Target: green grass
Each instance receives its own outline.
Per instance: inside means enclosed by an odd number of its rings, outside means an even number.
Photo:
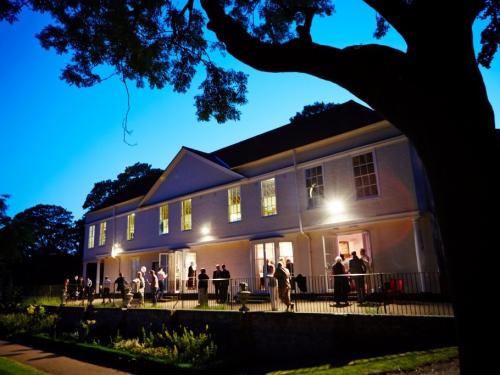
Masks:
[[[32,297],[27,297],[23,299],[23,304],[30,305],[28,304],[36,305],[57,306],[61,305],[61,301],[60,297],[54,297],[56,296],[51,297],[43,296],[39,297],[35,296],[30,296]]]
[[[46,373],[38,370],[32,367],[25,365],[4,357],[0,357],[0,375],[43,375],[48,373]]]
[[[327,375],[355,375],[382,374],[391,371],[409,371],[428,364],[448,361],[458,357],[458,352],[457,347],[444,348],[425,351],[410,352],[401,354],[353,361],[347,365],[342,367],[331,367],[331,365],[325,365],[314,367],[285,371],[277,371],[269,373],[268,375],[292,375],[304,374]]]

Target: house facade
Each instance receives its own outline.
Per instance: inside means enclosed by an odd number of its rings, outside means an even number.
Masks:
[[[156,182],[143,195],[128,197],[122,201],[90,212],[86,216],[84,259],[84,275],[95,279],[98,286],[106,275],[114,280],[120,271],[130,281],[142,266],[149,270],[161,265],[168,273],[168,292],[184,292],[189,265],[196,269],[206,268],[210,276],[216,264],[226,264],[233,278],[260,278],[266,258],[275,262],[290,260],[294,266],[294,273],[309,277],[329,274],[336,256],[365,248],[371,260],[373,272],[437,272],[436,241],[430,195],[422,164],[408,139],[397,129],[372,110],[351,101],[328,110],[216,151],[209,153],[182,147]]]

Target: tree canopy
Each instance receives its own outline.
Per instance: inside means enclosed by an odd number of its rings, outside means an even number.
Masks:
[[[126,196],[133,197],[144,194],[146,189],[150,188],[163,172],[162,169],[152,168],[150,164],[138,162],[131,166],[126,167],[124,171],[117,175],[116,179],[112,180],[109,179],[95,183],[93,188],[87,196],[83,206],[84,209],[94,210],[120,201]]]
[[[64,68],[61,78],[73,85],[87,88],[109,77],[103,73],[103,67],[112,67],[111,75],[115,75],[125,82],[132,81],[139,87],[146,85],[157,89],[170,84],[176,92],[184,92],[188,89],[197,70],[201,68],[205,71],[205,78],[199,88],[201,92],[195,99],[198,118],[204,122],[213,117],[219,122],[240,118],[238,106],[246,102],[246,75],[217,65],[210,56],[215,51],[224,52],[226,48],[234,56],[257,69],[280,72],[287,71],[303,72],[336,82],[356,95],[360,93],[329,70],[342,70],[331,63],[332,59],[348,64],[353,59],[365,59],[366,64],[372,64],[374,55],[381,51],[388,56],[384,62],[391,66],[418,48],[423,27],[432,28],[434,21],[443,24],[440,31],[448,27],[451,35],[455,26],[451,20],[457,16],[457,22],[470,27],[476,18],[484,20],[485,27],[481,35],[481,50],[477,57],[478,62],[488,68],[499,46],[499,0],[467,0],[459,3],[449,0],[437,2],[432,0],[364,0],[374,11],[374,36],[378,38],[384,36],[390,25],[403,36],[409,47],[406,53],[381,46],[369,45],[338,49],[315,44],[310,33],[314,17],[331,16],[335,9],[333,0],[267,1],[243,0],[202,0],[200,9],[193,0],[177,2],[168,0],[142,1],[136,0],[114,1],[82,0],[41,1],[37,0],[1,0],[0,5],[0,20],[15,22],[23,7],[52,15],[54,22],[43,29],[37,36],[44,48],[71,55],[71,62]],[[313,63],[323,59],[324,63],[315,68],[296,57],[299,52],[308,52],[306,61]],[[205,28],[215,31],[219,41],[211,41]]]
[[[39,204],[23,211],[14,216],[11,224],[17,228],[18,232],[22,231],[24,235],[19,237],[17,243],[20,247],[23,255],[28,257],[36,255],[75,254],[78,249],[78,235],[73,222],[73,215],[61,206]]]

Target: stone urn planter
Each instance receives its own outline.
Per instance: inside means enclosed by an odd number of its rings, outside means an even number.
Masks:
[[[122,301],[122,308],[128,308],[130,305],[131,301],[133,297],[133,293],[129,290],[131,289],[126,289],[125,292],[124,297]]]
[[[239,311],[244,313],[249,311],[250,310],[246,305],[249,299],[251,293],[248,289],[248,284],[244,282],[243,282],[239,284],[240,288],[240,290],[238,294],[239,295],[239,299],[242,304],[242,306],[239,310]]]

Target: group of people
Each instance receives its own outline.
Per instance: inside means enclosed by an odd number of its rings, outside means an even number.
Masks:
[[[352,279],[357,295],[357,299],[359,303],[363,303],[365,299],[366,290],[364,274],[372,272],[370,260],[365,249],[361,248],[360,251],[360,257],[358,257],[357,252],[353,251],[351,254],[351,259],[347,262],[343,255],[337,256],[335,260],[335,263],[332,268],[332,272],[334,277],[334,298],[335,306],[349,305],[348,300],[348,295],[351,290],[350,282]]]
[[[264,271],[265,287],[269,289],[270,295],[271,308],[274,312],[278,310],[278,297],[286,306],[286,311],[294,310],[294,303],[291,302],[291,294],[293,275],[293,264],[288,258],[284,266],[282,261],[278,261],[276,269],[272,260],[266,260],[264,267]]]
[[[161,266],[156,272],[153,268],[149,272],[149,277],[145,278],[146,272],[142,270],[137,271],[136,276],[132,281],[132,285],[129,284],[121,272],[113,284],[117,285],[116,289],[121,295],[122,300],[125,300],[128,293],[132,292],[133,296],[138,298],[139,305],[144,306],[145,292],[146,284],[150,286],[151,294],[151,300],[154,306],[166,290],[167,284],[167,275]],[[105,282],[108,277],[105,277],[105,281],[103,284],[104,289],[103,292],[103,303],[105,303],[105,295],[109,295],[109,288],[107,292],[106,289]],[[111,286],[111,282],[109,282],[109,287]]]
[[[83,276],[76,275],[71,283],[70,279],[64,279],[63,287],[61,295],[61,304],[64,305],[71,299],[77,301],[81,301],[83,305],[85,299],[88,299],[89,303],[92,304],[94,294],[94,290],[92,280],[88,278],[84,280]]]
[[[216,263],[215,269],[212,274],[212,282],[214,286],[215,294],[215,298],[218,303],[224,303],[228,302],[228,293],[229,283],[231,275],[225,264],[220,265]],[[207,273],[205,268],[201,268],[198,277],[198,302],[200,306],[204,306],[208,305],[208,280],[210,279]]]

